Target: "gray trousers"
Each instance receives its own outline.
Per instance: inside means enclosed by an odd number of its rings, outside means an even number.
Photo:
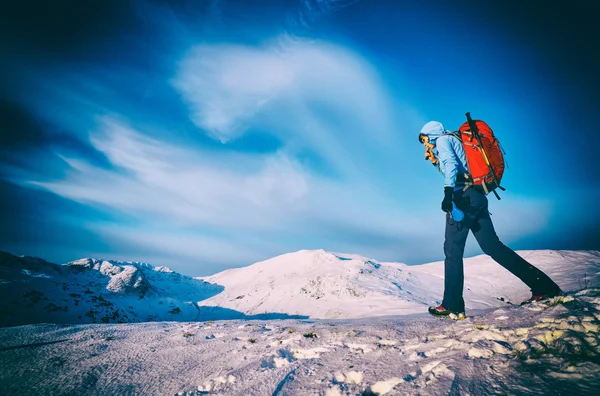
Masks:
[[[444,250],[445,254],[445,285],[442,306],[448,310],[461,312],[465,309],[463,296],[464,280],[463,254],[468,233],[472,232],[484,253],[490,256],[497,262],[525,283],[531,290],[533,295],[542,295],[558,291],[560,287],[544,273],[529,263],[500,241],[495,231],[488,209],[488,201],[486,196],[475,188],[471,187],[464,191],[454,191],[454,200],[457,205],[465,214],[465,219],[459,223],[455,222],[451,219],[447,220],[446,224]]]

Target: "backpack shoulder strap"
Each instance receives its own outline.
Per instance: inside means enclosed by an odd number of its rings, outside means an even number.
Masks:
[[[446,130],[440,137],[442,137],[446,136],[451,137],[451,136],[456,138],[462,143],[463,143],[462,139],[460,135],[460,132],[456,131],[450,131]]]
[[[453,136],[455,137],[461,141],[462,143],[462,137],[461,139],[460,132],[458,131],[450,131],[445,134]]]

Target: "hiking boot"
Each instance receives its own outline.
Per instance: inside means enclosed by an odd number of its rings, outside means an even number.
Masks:
[[[454,320],[461,320],[466,319],[466,315],[464,311],[463,312],[447,310],[441,305],[437,307],[429,307],[428,312],[432,315],[436,317],[444,318],[448,318]]]
[[[538,302],[542,301],[559,296],[564,295],[564,293],[559,289],[557,290],[549,293],[543,294],[533,295],[528,299],[522,302],[520,305],[524,305],[529,304],[534,302]]]

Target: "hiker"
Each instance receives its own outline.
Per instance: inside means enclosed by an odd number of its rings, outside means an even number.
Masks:
[[[472,232],[484,253],[490,256],[497,262],[521,280],[531,289],[532,297],[525,302],[537,301],[555,296],[562,293],[558,285],[544,273],[529,263],[500,241],[495,231],[488,209],[488,201],[486,196],[489,191],[485,183],[478,185],[473,183],[473,178],[470,174],[465,147],[459,134],[446,131],[441,122],[431,121],[423,126],[418,141],[425,145],[426,151],[425,156],[444,177],[444,197],[440,208],[447,213],[444,248],[445,257],[444,266],[444,296],[440,306],[429,308],[429,313],[438,317],[449,317],[453,319],[462,319],[466,318],[463,294],[464,277],[463,256],[466,241],[469,231]],[[464,215],[464,219],[457,221],[452,218],[453,202]],[[467,113],[468,120],[472,121]]]

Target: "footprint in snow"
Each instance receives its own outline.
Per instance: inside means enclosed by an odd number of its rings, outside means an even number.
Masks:
[[[261,362],[261,367],[270,368],[279,368],[287,366],[296,359],[294,356],[289,350],[285,349],[280,349],[282,350],[277,351],[277,355],[273,355],[266,359]]]
[[[287,358],[274,356],[272,356],[267,359],[262,361],[261,366],[262,367],[271,369],[284,367],[289,365],[291,361]]]

